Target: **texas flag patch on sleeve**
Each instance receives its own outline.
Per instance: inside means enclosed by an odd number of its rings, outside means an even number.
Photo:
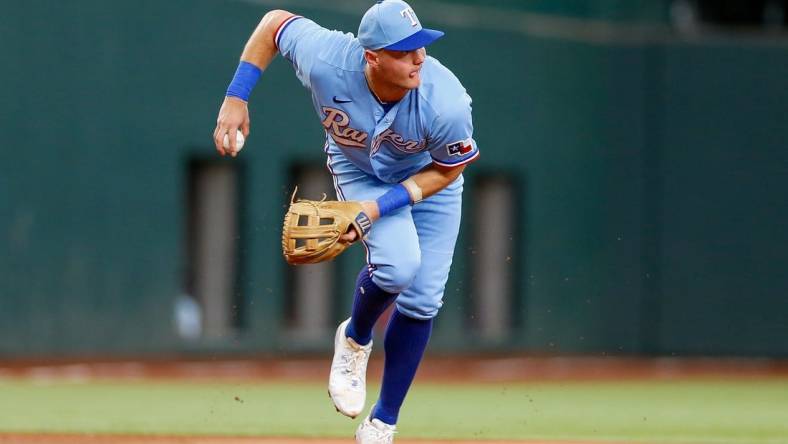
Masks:
[[[447,144],[447,150],[449,155],[456,156],[462,156],[469,153],[473,151],[472,139],[470,138]]]

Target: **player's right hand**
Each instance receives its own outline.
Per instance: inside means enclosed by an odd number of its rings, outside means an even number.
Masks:
[[[236,147],[236,131],[240,130],[246,139],[250,131],[250,121],[247,103],[238,97],[226,96],[218,114],[217,125],[214,131],[213,136],[216,149],[221,156],[228,154],[235,157],[238,151]],[[225,134],[228,135],[229,143],[229,148],[225,149],[223,143]]]

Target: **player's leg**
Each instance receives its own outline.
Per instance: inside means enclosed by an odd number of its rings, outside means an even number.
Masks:
[[[413,207],[412,216],[418,233],[421,255],[421,266],[411,286],[401,293],[397,300],[397,309],[388,324],[384,341],[385,355],[384,372],[380,397],[370,417],[391,425],[396,424],[399,412],[420,363],[432,330],[433,319],[442,305],[442,299],[452,260],[460,223],[461,197],[463,180],[460,178],[444,190]]]
[[[366,264],[359,272],[356,283],[351,319],[347,327],[346,335],[360,345],[367,345],[371,340],[373,327],[379,317],[396,298],[399,293],[410,286],[420,266],[420,254],[417,234],[409,208],[403,208],[376,222],[367,239],[363,241],[366,252]],[[330,169],[333,175],[338,198],[345,200],[373,200],[388,191],[393,185],[382,182],[360,171],[340,154],[332,154],[330,158]]]
[[[420,255],[417,234],[408,207],[377,221],[364,243],[367,253],[367,263],[359,273],[356,284],[351,318],[339,325],[335,338],[335,350],[329,382],[329,393],[338,411],[348,416],[355,417],[363,410],[365,399],[366,366],[371,346],[372,328],[379,317],[394,300],[400,291],[410,285],[419,267]],[[339,198],[345,200],[373,200],[387,191],[392,185],[384,183],[360,171],[340,156],[335,156],[330,166]]]

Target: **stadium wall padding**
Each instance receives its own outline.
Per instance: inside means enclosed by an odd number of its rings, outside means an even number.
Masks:
[[[788,355],[787,205],[788,39],[725,35],[719,38],[682,38],[667,30],[664,40],[598,42],[441,25],[448,35],[429,51],[457,73],[473,98],[475,135],[483,156],[467,170],[467,190],[486,175],[506,174],[516,180],[520,231],[513,233],[516,303],[511,338],[496,344],[478,340],[472,328],[471,293],[474,269],[471,240],[473,196],[466,192],[465,222],[431,351],[499,350],[550,353],[682,355]],[[296,163],[324,163],[323,134],[308,97],[285,60],[276,59],[251,97],[252,136],[238,160],[243,182],[238,289],[243,328],[237,336],[189,343],[174,335],[173,305],[184,284],[186,166],[191,159],[217,159],[211,139],[219,104],[246,39],[267,8],[251,1],[55,1],[6,2],[0,21],[0,51],[5,57],[0,76],[0,123],[4,146],[0,155],[0,356],[251,352],[280,353],[331,347],[330,337],[318,344],[297,344],[284,333],[287,267],[280,253],[281,216],[293,185],[288,173]],[[360,17],[324,9],[296,9],[328,27],[354,31]],[[357,250],[340,259],[341,288],[348,294],[363,257]],[[349,307],[350,295],[343,295],[335,314],[338,319]],[[664,10],[633,14],[659,18]]]

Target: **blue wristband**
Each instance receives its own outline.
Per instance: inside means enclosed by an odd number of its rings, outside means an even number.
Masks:
[[[377,201],[380,217],[385,216],[398,209],[406,206],[411,203],[411,197],[406,187],[401,184],[397,184],[397,185],[375,200]]]
[[[253,89],[262,73],[262,69],[249,62],[241,61],[230,84],[227,89],[226,96],[230,96],[237,97],[245,101],[247,101]]]

